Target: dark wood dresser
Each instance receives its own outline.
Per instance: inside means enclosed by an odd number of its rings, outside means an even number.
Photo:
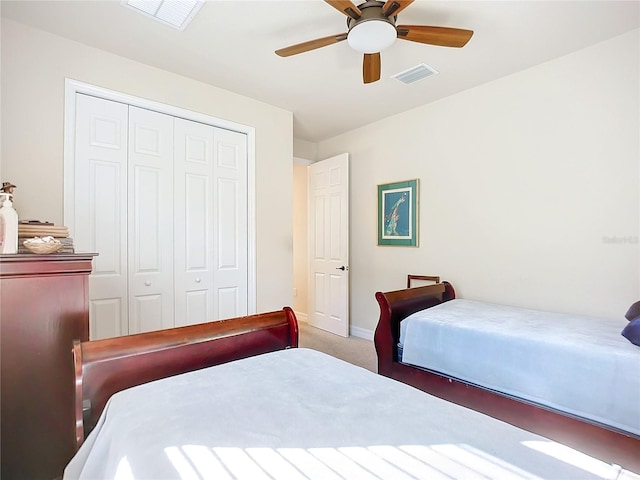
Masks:
[[[88,340],[88,278],[91,271],[93,254],[53,254],[47,255],[18,254],[14,255],[0,255],[0,287],[1,435],[1,480],[23,479],[36,480],[43,479],[50,480],[60,476],[66,464],[74,454],[74,398],[72,350],[73,339]]]

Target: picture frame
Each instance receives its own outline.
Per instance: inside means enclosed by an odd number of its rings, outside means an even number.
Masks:
[[[418,246],[418,222],[419,218],[418,211],[419,179],[398,182],[378,185],[378,245],[405,246]]]

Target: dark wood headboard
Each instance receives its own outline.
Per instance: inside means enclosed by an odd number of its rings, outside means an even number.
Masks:
[[[410,288],[388,292],[376,292],[375,297],[378,302],[380,311],[379,321],[374,334],[374,342],[378,357],[378,373],[391,377],[392,364],[397,363],[397,344],[399,340],[401,320],[416,312],[455,298],[455,290],[449,282],[444,282],[418,287]],[[421,277],[421,279],[433,280],[439,277]],[[416,276],[409,276],[407,280],[410,284],[411,277],[420,278]]]
[[[283,310],[194,325],[88,342],[75,342],[73,349],[75,372],[75,395],[76,447],[80,447],[85,437],[95,426],[109,398],[118,391],[155,380],[264,353],[298,346],[298,325],[293,311],[287,306]]]

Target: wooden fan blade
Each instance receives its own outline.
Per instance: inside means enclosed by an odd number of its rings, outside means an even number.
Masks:
[[[305,42],[280,49],[275,51],[276,54],[282,57],[286,57],[305,52],[322,47],[337,43],[346,39],[348,34],[342,33]]]
[[[325,0],[326,4],[327,3],[344,14],[356,20],[360,18],[362,13],[360,9],[349,0]]]
[[[381,66],[380,53],[374,53],[372,54],[364,54],[363,65],[363,80],[365,84],[370,83],[377,82],[380,78],[381,70]]]
[[[383,5],[382,10],[383,16],[387,17],[396,15],[410,5],[415,0],[387,0],[387,2]]]
[[[452,47],[463,47],[473,35],[473,31],[468,30],[444,27],[424,26],[401,25],[397,27],[398,36],[397,38],[425,44]]]

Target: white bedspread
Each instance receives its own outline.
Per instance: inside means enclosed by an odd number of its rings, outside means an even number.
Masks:
[[[64,479],[164,479],[316,479],[321,480],[344,479],[471,479],[475,478],[536,479],[640,478],[615,466],[607,465],[540,437],[481,414],[444,401],[402,384],[318,352],[305,349],[292,349],[258,356],[157,381],[120,392],[111,398],[96,427],[66,469]],[[557,458],[573,452],[573,465]]]
[[[627,321],[567,315],[503,306],[468,300],[456,299],[416,313],[404,320],[401,325],[402,362],[423,367],[479,385],[554,408],[640,435],[640,349],[620,335]]]

